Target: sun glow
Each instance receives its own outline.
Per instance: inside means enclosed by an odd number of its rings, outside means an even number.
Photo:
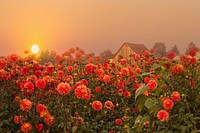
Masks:
[[[33,54],[37,54],[39,51],[39,46],[37,44],[33,44],[35,45],[32,45],[31,50]]]

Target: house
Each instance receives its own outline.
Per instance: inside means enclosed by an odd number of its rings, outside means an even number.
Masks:
[[[148,50],[148,48],[143,44],[138,44],[125,42],[116,53],[111,59],[110,57],[110,61],[114,63],[117,63],[119,58],[122,57],[128,59],[128,60],[131,59],[130,55],[134,53],[141,54],[143,53],[141,52]]]

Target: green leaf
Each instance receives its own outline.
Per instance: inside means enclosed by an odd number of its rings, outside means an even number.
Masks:
[[[155,104],[156,99],[154,99],[148,98],[145,102],[145,107],[149,109],[152,109],[150,108],[154,107],[154,102]]]
[[[3,123],[8,125],[9,123],[9,121],[8,120],[4,120],[4,122]]]
[[[0,115],[0,117],[4,115],[4,112],[1,112]]]
[[[186,126],[180,126],[181,132],[181,133],[185,133],[188,132],[189,128]]]
[[[151,74],[153,72],[149,72],[145,73],[142,73],[141,76],[146,76]]]
[[[200,117],[194,117],[194,120],[200,120]]]
[[[72,133],[75,133],[76,129],[77,131],[77,126],[73,126],[72,129]]]
[[[155,70],[159,68],[161,68],[159,67],[161,66],[156,63],[153,64],[153,69]]]
[[[0,128],[3,124],[3,121],[0,122]]]
[[[135,124],[141,124],[143,118],[140,114],[135,120]]]
[[[136,90],[135,95],[135,100],[136,100],[138,96],[142,94],[143,92],[147,91],[148,87],[147,86],[143,84],[143,85]]]
[[[185,107],[181,107],[180,109],[179,107],[179,112],[180,114],[185,112]]]
[[[156,99],[154,99],[148,98],[145,102],[144,104],[146,108],[150,110],[150,113],[157,113],[158,109],[159,111],[160,109],[159,101]]]
[[[166,133],[168,129],[164,129],[159,131],[157,132],[159,133]]]
[[[193,125],[190,121],[186,121],[186,123],[188,127],[188,128],[193,127]]]
[[[144,123],[147,119],[147,117],[143,117],[142,115],[138,115],[136,119],[135,120],[134,124],[132,128],[133,128],[134,132],[141,132],[144,126]]]
[[[13,119],[13,118],[12,115],[8,120],[10,123]]]
[[[192,130],[191,133],[198,133],[198,130]]]
[[[144,104],[146,100],[146,97],[144,96],[142,96],[138,98],[137,103],[137,107],[140,112],[141,112],[144,107]]]
[[[163,79],[169,78],[168,77],[168,73],[166,71],[162,71],[162,75]]]
[[[196,125],[196,122],[194,118],[190,118],[191,121],[193,125]]]
[[[173,131],[168,131],[165,133],[173,133]]]

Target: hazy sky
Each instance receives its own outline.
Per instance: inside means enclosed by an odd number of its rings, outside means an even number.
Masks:
[[[88,52],[92,52],[99,53],[109,48],[114,54],[124,42],[141,43],[145,44],[148,48],[152,48],[155,42],[164,42],[169,49],[176,44],[181,51],[184,52],[186,47],[189,42],[194,41],[199,48],[200,46],[200,0],[0,0],[0,55],[3,55],[11,53],[15,53],[19,54],[23,53],[24,49],[30,49],[32,44],[37,43],[43,49],[53,50],[57,52],[63,52],[69,49],[69,48],[78,46]]]

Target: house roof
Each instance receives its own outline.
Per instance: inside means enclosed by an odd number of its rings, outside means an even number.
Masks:
[[[134,52],[138,54],[142,54],[143,50],[144,51],[149,49],[143,44],[138,44],[125,42],[119,49],[115,54],[113,57],[115,57],[120,50],[124,45],[128,45]]]
[[[142,54],[143,50],[144,51],[149,49],[143,44],[139,44],[129,43],[125,42],[127,43],[124,43],[125,46],[125,44],[130,46],[133,51],[138,54]]]

